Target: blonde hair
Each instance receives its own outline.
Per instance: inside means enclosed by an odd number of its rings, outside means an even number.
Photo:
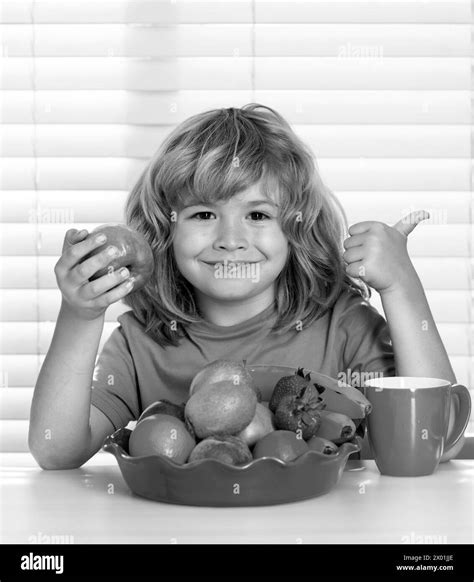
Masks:
[[[192,285],[179,273],[172,248],[176,214],[190,198],[205,204],[228,200],[237,193],[259,182],[264,197],[278,191],[280,208],[280,226],[288,241],[289,249],[287,262],[276,281],[276,304],[278,316],[272,331],[280,334],[295,328],[298,321],[302,327],[308,326],[321,317],[330,309],[343,291],[349,289],[367,299],[371,296],[370,287],[346,274],[342,256],[348,225],[344,210],[335,196],[322,182],[312,152],[294,132],[284,118],[272,108],[256,103],[251,103],[242,107],[209,110],[186,119],[169,134],[152,158],[128,196],[125,209],[126,224],[143,234],[152,248],[155,264],[153,275],[144,287],[127,295],[124,300],[152,338],[160,344],[177,346],[186,326],[203,320],[198,310]]]

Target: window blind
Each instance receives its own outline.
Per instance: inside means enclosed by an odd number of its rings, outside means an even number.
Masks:
[[[0,287],[2,332],[0,339],[0,451],[27,451],[28,417],[34,386],[52,337],[61,299],[53,271],[67,228],[92,229],[100,223],[122,222],[125,197],[163,138],[178,123],[193,114],[215,107],[241,106],[254,100],[281,112],[314,151],[322,177],[343,203],[350,224],[364,220],[379,220],[392,225],[413,209],[429,209],[432,217],[418,226],[409,238],[408,248],[459,382],[473,387],[473,221],[471,89],[472,77],[471,8],[469,0],[355,1],[228,1],[224,2],[109,0],[4,0],[1,7],[1,190]],[[117,303],[108,309],[99,351],[117,324],[116,317],[129,307]],[[374,291],[372,303],[383,314],[379,295]]]

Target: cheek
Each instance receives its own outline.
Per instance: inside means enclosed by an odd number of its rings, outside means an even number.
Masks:
[[[270,256],[276,257],[281,257],[281,259],[284,263],[289,250],[289,244],[287,239],[283,232],[279,229],[269,232],[268,232],[262,242],[268,250]]]
[[[198,233],[192,229],[184,227],[178,224],[175,233],[173,243],[173,248],[175,255],[186,256],[195,254],[197,249],[203,244],[204,238],[202,233]]]

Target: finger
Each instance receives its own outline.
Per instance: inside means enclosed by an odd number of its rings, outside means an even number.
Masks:
[[[412,212],[404,217],[396,223],[393,227],[406,237],[412,232],[419,222],[430,218],[430,213],[424,210],[420,210],[418,211]]]
[[[361,278],[365,276],[365,268],[362,261],[357,261],[353,263],[352,263],[346,267],[346,273],[350,276],[356,278]]]
[[[351,248],[343,253],[343,257],[344,261],[348,264],[363,260],[365,253],[365,249],[361,246]]]
[[[61,257],[60,260],[62,267],[69,271],[71,270],[88,256],[92,251],[101,249],[106,247],[106,241],[98,241],[98,235],[91,235],[76,244],[72,244],[66,243],[69,245]]]
[[[358,235],[353,235],[345,239],[343,243],[344,248],[347,249],[363,245],[365,241],[365,237],[366,238],[364,234],[360,234]]]
[[[93,281],[87,283],[81,287],[80,292],[83,299],[88,300],[94,299],[107,292],[126,281],[130,274],[129,270],[124,267],[119,269],[115,269],[112,271]]]
[[[93,254],[87,258],[84,258],[83,251],[79,262],[71,271],[71,279],[74,285],[81,286],[87,283],[93,275],[102,269],[106,269],[108,274],[113,273],[116,265],[111,265],[110,263],[119,258],[120,251],[114,246],[111,245],[107,246],[105,245],[99,249],[97,253]]]
[[[79,231],[76,229],[69,229],[66,233],[63,245],[62,254],[71,246],[85,239],[88,233],[86,229]]]
[[[98,307],[107,307],[113,303],[118,301],[124,297],[133,290],[134,284],[134,278],[132,277],[117,286],[110,291],[104,294],[97,298]]]
[[[354,224],[350,227],[348,231],[350,235],[355,235],[364,233],[371,229],[374,225],[379,223],[376,221],[365,221]]]

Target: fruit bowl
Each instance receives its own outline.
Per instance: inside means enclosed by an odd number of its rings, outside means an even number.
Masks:
[[[365,428],[362,414],[357,422],[358,428],[355,438],[339,446],[338,451],[330,455],[312,449],[292,461],[286,462],[270,457],[256,459],[244,465],[234,466],[215,459],[204,459],[180,465],[163,456],[154,455],[134,457],[129,455],[128,444],[132,430],[125,428],[120,429],[107,437],[102,448],[115,456],[124,479],[131,490],[136,494],[149,499],[167,503],[198,506],[252,506],[280,504],[312,498],[327,493],[336,486],[342,475],[349,456],[361,450],[361,441]],[[275,385],[281,377],[295,372],[296,368],[282,366],[258,365],[247,367],[255,383],[262,392],[263,400],[268,400]],[[321,374],[304,370],[311,374],[311,380],[328,390],[341,390],[340,386],[336,380]]]

